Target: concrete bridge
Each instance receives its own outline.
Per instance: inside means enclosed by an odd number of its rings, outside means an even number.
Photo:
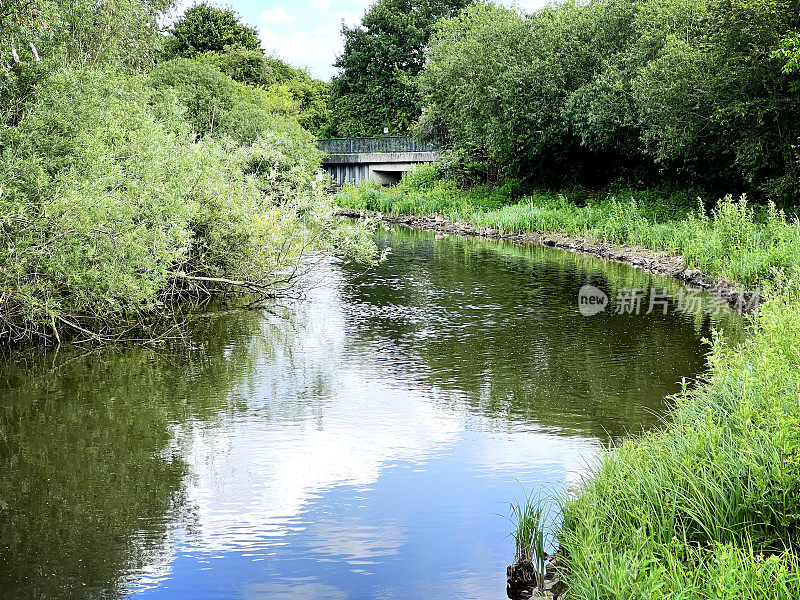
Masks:
[[[322,139],[318,141],[318,148],[329,156],[323,160],[323,167],[337,183],[352,183],[357,185],[368,180],[384,185],[392,185],[399,182],[403,173],[419,165],[433,162],[436,158],[437,154],[432,145],[422,144],[412,137],[366,137],[364,138],[348,138]]]

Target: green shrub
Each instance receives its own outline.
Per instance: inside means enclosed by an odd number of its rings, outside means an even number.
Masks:
[[[202,293],[222,287],[190,278],[207,277],[250,281],[264,288],[284,279],[311,249],[348,250],[369,254],[372,247],[356,227],[334,225],[330,200],[322,192],[324,179],[319,170],[319,154],[310,135],[295,122],[271,116],[252,145],[226,137],[194,139],[173,96],[141,85],[148,80],[83,69],[58,71],[41,84],[18,125],[0,129],[0,228],[6,242],[0,245],[0,334],[2,342],[58,335],[57,330],[114,332],[140,314],[167,312],[167,300],[187,292]],[[185,63],[179,63],[178,73],[192,73]],[[197,107],[187,95],[183,102]]]
[[[199,60],[212,65],[237,82],[254,86],[268,87],[278,82],[277,78],[268,59],[260,49],[246,49],[238,47],[233,47],[224,52],[210,52],[200,55]]]
[[[186,58],[177,58],[158,64],[149,75],[149,84],[154,88],[161,91],[174,90],[179,101],[186,109],[185,118],[190,124],[194,132],[201,135],[211,133],[226,113],[234,106],[238,89],[236,82],[213,65]]]

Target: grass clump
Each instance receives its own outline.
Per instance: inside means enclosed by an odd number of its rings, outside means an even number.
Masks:
[[[524,499],[510,505],[510,519],[513,526],[512,534],[515,544],[515,565],[529,564],[532,566],[536,584],[539,589],[543,588],[546,568],[547,550],[550,539],[550,505],[539,496],[530,493],[526,495]]]
[[[568,564],[570,597],[581,599],[614,598],[800,598],[800,384],[800,285],[796,271],[793,279],[783,279],[754,322],[753,334],[740,349],[726,349],[719,341],[714,345],[707,382],[697,389],[680,394],[671,424],[664,430],[626,443],[604,457],[591,479],[565,506],[563,527],[559,537]]]

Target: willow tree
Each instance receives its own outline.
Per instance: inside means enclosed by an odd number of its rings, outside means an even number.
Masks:
[[[30,33],[38,28],[44,27],[42,16],[41,0],[0,0],[0,35],[4,40],[4,45],[7,44],[6,48],[10,53],[14,63],[18,65],[21,61],[18,49],[18,44],[21,38],[26,40],[34,60],[38,62],[40,59],[38,50],[33,40],[29,38]]]

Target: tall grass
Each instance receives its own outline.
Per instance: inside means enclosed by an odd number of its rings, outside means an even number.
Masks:
[[[469,192],[459,191],[452,183],[434,179],[428,169],[421,169],[404,179],[396,188],[383,189],[376,186],[346,187],[336,196],[339,205],[396,214],[440,215],[448,219],[468,222],[480,229],[493,229],[508,233],[539,233],[550,232],[636,246],[683,256],[689,267],[698,269],[711,276],[723,278],[753,288],[771,279],[773,269],[800,267],[800,226],[796,217],[790,219],[772,205],[758,209],[747,203],[746,197],[721,199],[709,213],[700,201],[696,208],[690,206],[684,193],[665,192],[663,199],[651,193],[645,195],[623,190],[580,203],[560,194],[541,192],[519,199],[515,194],[519,189],[515,186],[493,189],[477,188]]]
[[[537,586],[541,589],[544,583],[545,571],[545,562],[548,555],[546,549],[548,541],[548,529],[550,517],[550,505],[540,496],[531,493],[526,495],[524,499],[510,505],[511,521],[514,527],[512,533],[515,543],[515,563],[530,563],[533,567]]]
[[[580,489],[566,505],[560,538],[569,569],[571,598],[800,598],[800,351],[800,285],[796,271],[793,279],[781,277],[754,323],[753,334],[740,349],[725,349],[719,341],[714,345],[707,382],[699,388],[679,395],[672,424],[663,431],[629,441],[604,458],[588,485]]]

